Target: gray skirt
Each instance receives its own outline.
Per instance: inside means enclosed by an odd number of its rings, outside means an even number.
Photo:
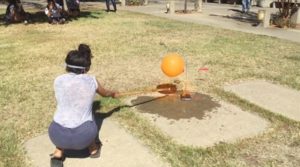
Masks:
[[[49,135],[49,136],[53,144],[57,147],[61,149],[80,150],[87,148],[90,145],[95,141],[98,134],[98,129],[96,123],[93,121],[88,121],[75,128],[67,128],[62,126],[54,121],[50,124],[48,131]]]

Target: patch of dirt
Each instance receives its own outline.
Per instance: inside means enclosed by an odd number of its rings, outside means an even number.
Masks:
[[[144,112],[152,114],[157,114],[166,118],[169,119],[177,120],[182,119],[188,119],[193,117],[200,120],[204,117],[206,112],[209,112],[218,107],[220,107],[220,104],[212,99],[213,98],[209,96],[204,94],[198,93],[193,93],[192,96],[191,100],[185,101],[180,99],[179,95],[171,95],[155,100],[155,97],[147,96],[142,96],[135,98],[137,99],[132,100],[132,104],[138,104],[140,103],[150,101],[147,103],[142,104],[144,105],[138,105],[137,108],[138,109],[142,112]]]

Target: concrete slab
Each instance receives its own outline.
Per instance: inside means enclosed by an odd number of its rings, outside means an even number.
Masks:
[[[198,107],[199,111],[192,110],[195,112],[204,112],[200,114],[194,113],[189,113],[192,105],[196,106],[193,104],[185,106],[175,106],[175,108],[182,108],[182,114],[173,113],[177,116],[166,117],[167,113],[178,112],[176,109],[171,109],[171,111],[155,110],[160,104],[152,107],[152,111],[142,111],[140,107],[137,106],[134,110],[139,111],[140,114],[148,119],[165,133],[173,138],[177,143],[185,145],[190,145],[202,147],[208,147],[221,142],[233,142],[237,140],[254,136],[260,134],[267,128],[269,124],[267,121],[256,115],[246,112],[235,106],[224,102],[213,99],[214,104],[216,101],[218,107],[208,107],[212,104],[202,107]],[[206,105],[203,103],[210,103],[206,97],[202,98],[203,105]],[[172,105],[166,102],[172,100],[167,99],[165,102],[161,101],[161,105]],[[132,97],[126,100],[127,102],[131,101],[133,102],[138,98]],[[156,98],[156,93],[151,96]],[[150,106],[152,102],[146,104]],[[165,112],[160,115],[159,112]],[[201,96],[200,98],[200,104],[201,106]],[[156,101],[162,100],[160,98]],[[147,103],[140,105],[141,106]]]
[[[109,167],[142,167],[140,166],[151,167],[156,166],[160,167],[169,166],[160,161],[160,160],[157,156],[152,153],[145,147],[129,134],[112,121],[105,119],[102,125],[100,133],[100,138],[103,144],[101,152],[101,157],[96,159],[86,158],[67,158],[64,163],[64,166],[69,167],[90,167],[94,166]],[[47,134],[32,139],[25,143],[25,147],[30,160],[33,166],[38,167],[49,167],[50,163],[49,154],[53,152],[54,148]]]
[[[248,100],[248,101],[264,108],[272,112],[280,114],[288,118],[298,121],[300,121],[300,91],[295,90],[278,85],[273,84],[265,81],[257,80],[252,81],[248,81],[228,86],[225,86],[224,90],[232,92],[244,99]]]

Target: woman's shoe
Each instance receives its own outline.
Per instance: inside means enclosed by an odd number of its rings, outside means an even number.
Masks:
[[[63,167],[63,162],[62,158],[58,158],[54,157],[53,158],[52,157],[50,161],[51,167]]]
[[[65,157],[64,156],[60,157],[56,157],[52,154],[50,154],[51,160],[50,158],[50,163],[51,167],[63,167],[63,162],[65,159]]]
[[[92,158],[99,158],[100,156],[100,150],[98,149],[96,153],[90,155],[89,157]]]
[[[100,157],[102,144],[100,143],[101,144],[97,144],[97,151],[94,153],[89,155],[91,156],[88,157],[93,158],[99,158]]]

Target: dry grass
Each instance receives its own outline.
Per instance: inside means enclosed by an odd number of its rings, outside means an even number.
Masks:
[[[271,129],[264,135],[240,141],[235,144],[222,144],[206,149],[186,147],[177,144],[148,121],[128,110],[115,114],[115,118],[163,158],[173,166],[191,167],[198,166],[300,166],[300,145],[299,124],[276,115],[240,99],[235,96],[219,90],[225,83],[249,79],[267,79],[300,90],[300,46],[296,43],[269,37],[243,33],[192,24],[184,23],[138,14],[122,12],[107,14],[99,10],[90,14],[94,17],[80,18],[65,25],[33,24],[26,25],[18,24],[5,27],[0,25],[0,72],[1,76],[0,87],[0,115],[1,119],[0,130],[0,166],[24,166],[25,158],[22,143],[26,140],[38,134],[45,133],[55,111],[55,102],[52,85],[54,78],[64,72],[63,64],[65,55],[68,51],[77,47],[79,43],[86,43],[91,46],[94,56],[92,68],[90,74],[96,75],[105,87],[122,91],[142,88],[156,85],[161,82],[172,81],[161,73],[159,63],[163,54],[169,51],[176,51],[184,55],[188,62],[188,75],[190,83],[197,91],[208,92],[233,103],[249,111],[258,113],[272,123]],[[196,70],[204,65],[210,69],[205,81],[196,80],[204,76]],[[105,105],[118,104],[114,101],[105,101]]]

